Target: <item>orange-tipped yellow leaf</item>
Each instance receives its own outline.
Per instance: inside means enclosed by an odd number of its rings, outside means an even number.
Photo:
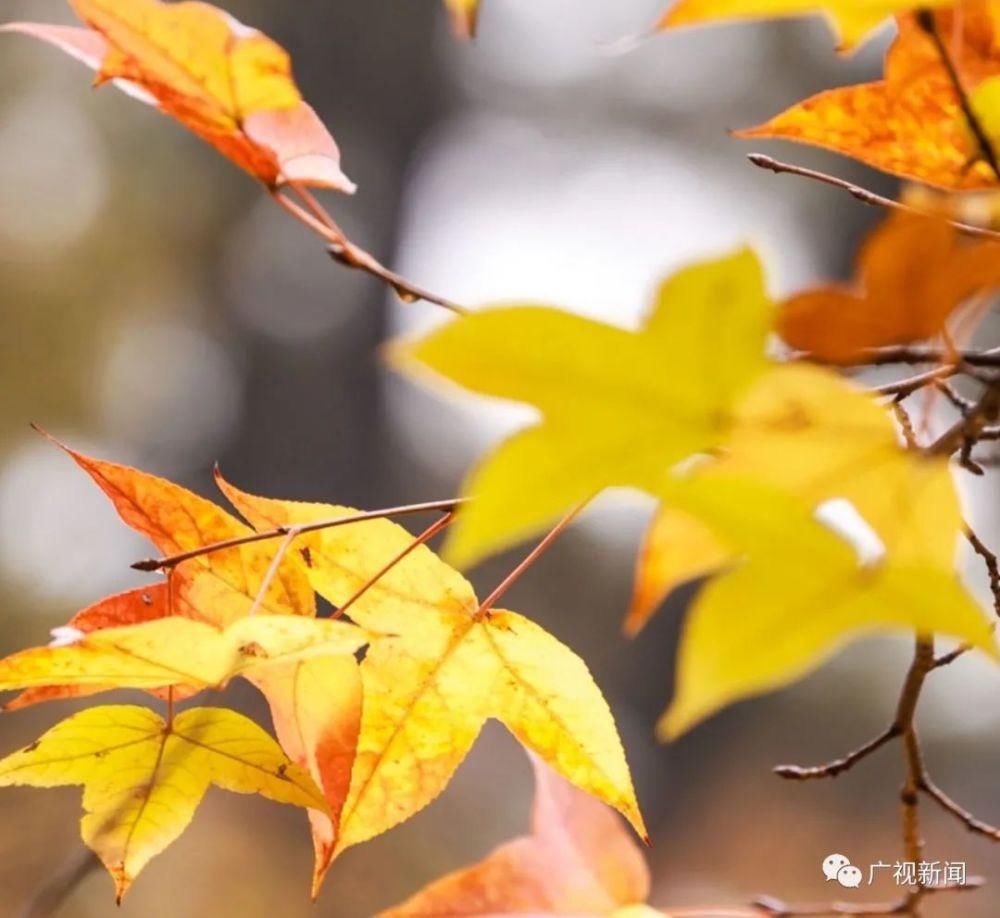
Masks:
[[[83,785],[82,839],[96,853],[114,878],[119,901],[143,867],[181,835],[211,784],[239,793],[256,793],[278,802],[325,810],[325,800],[308,773],[289,760],[274,740],[252,721],[228,709],[200,708],[183,711],[169,725],[149,709],[130,706],[90,708],[65,720],[23,750],[0,761],[0,786],[25,785],[40,787]]]
[[[313,894],[317,894],[333,857],[339,825],[340,813],[348,792],[357,745],[362,713],[362,682],[357,662],[350,656],[323,656],[260,668],[247,674],[248,678],[262,691],[269,703],[276,733],[283,749],[289,757],[310,774],[322,791],[327,804],[326,811],[311,810],[309,814],[315,851]]]
[[[164,553],[175,554],[251,534],[252,530],[217,505],[165,479],[125,466],[91,458],[59,444],[110,498],[124,522],[148,538]],[[280,545],[281,539],[237,546],[203,554],[185,563],[187,615],[200,618],[222,627],[248,614],[256,600]],[[315,616],[315,597],[300,557],[286,551],[258,606],[259,612]]]

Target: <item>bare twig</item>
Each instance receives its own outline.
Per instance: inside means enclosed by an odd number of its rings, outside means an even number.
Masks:
[[[168,570],[188,560],[208,554],[234,547],[287,536],[291,533],[298,535],[365,521],[435,511],[450,513],[465,503],[466,499],[449,499],[445,500],[405,505],[354,514],[299,526],[283,526],[205,545],[175,555],[138,561],[130,565],[133,569],[146,572]]]
[[[932,669],[938,669],[949,665],[973,649],[971,645],[963,644],[949,652],[938,655],[934,659]]]
[[[295,186],[296,193],[303,198],[306,206],[301,206],[277,189],[270,189],[271,198],[296,219],[327,242],[331,254],[341,263],[374,276],[388,285],[405,301],[425,300],[457,314],[464,314],[468,311],[463,306],[420,287],[387,268],[369,253],[355,244],[346,236],[333,219],[306,190]]]
[[[937,803],[941,809],[953,816],[971,832],[996,842],[1000,842],[1000,828],[995,827],[975,817],[945,794],[925,773],[920,780],[919,789]]]
[[[876,387],[870,391],[878,395],[894,396],[898,399],[905,398],[927,385],[946,386],[944,380],[961,372],[961,365],[946,364],[899,381]]]
[[[62,869],[52,876],[27,904],[21,913],[21,918],[49,918],[56,913],[88,876],[100,866],[99,860],[90,849],[84,848],[75,853]]]
[[[820,171],[780,161],[761,153],[749,153],[746,158],[754,165],[778,174],[790,174],[817,181],[845,191],[863,203],[922,216],[941,216],[878,194],[858,185]],[[996,240],[1000,240],[1000,232],[952,220],[947,220],[957,231],[965,235]]]
[[[983,350],[965,349],[953,350],[930,346],[909,345],[870,349],[862,353],[858,365],[877,366],[895,364],[919,365],[923,364],[946,365],[958,362],[970,368],[991,368],[1000,367],[1000,347]],[[802,357],[813,362],[823,362],[806,352]],[[980,379],[988,384],[992,380]]]
[[[780,777],[791,780],[801,781],[824,778],[833,778],[853,767],[853,766],[879,749],[888,742],[901,735],[902,729],[898,724],[893,723],[879,735],[846,755],[821,765],[808,767],[793,765],[781,765],[774,767],[773,772]]]
[[[793,906],[771,897],[760,897],[752,903],[766,918],[837,918],[837,916],[878,916],[911,915],[913,907],[913,893],[892,902],[880,903],[857,903],[837,902],[815,905]],[[964,892],[976,890],[984,884],[980,877],[969,877],[965,884],[943,884],[923,888],[923,895],[956,892]]]
[[[990,549],[967,524],[964,531],[967,540],[978,555],[982,558],[988,574],[990,588],[993,596],[995,614],[1000,615],[1000,560],[995,552]]]

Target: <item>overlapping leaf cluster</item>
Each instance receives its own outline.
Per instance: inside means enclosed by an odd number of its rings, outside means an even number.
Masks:
[[[150,690],[175,702],[244,677],[260,689],[270,706],[280,745],[249,720],[227,710],[195,707],[165,721],[144,707],[99,707],[75,715],[0,764],[0,784],[85,785],[83,837],[110,869],[121,897],[141,868],[184,830],[209,783],[309,808],[316,851],[315,891],[335,855],[406,820],[442,792],[488,718],[497,717],[522,742],[572,782],[621,811],[640,833],[644,831],[622,748],[610,711],[583,662],[557,639],[515,612],[482,609],[469,583],[395,523],[376,518],[301,534],[285,552],[275,539],[248,540],[254,531],[211,502],[158,477],[66,450],[112,500],[122,519],[165,552],[183,555],[213,548],[169,567],[167,580],[106,599],[76,615],[50,645],[24,650],[0,661],[0,690],[22,689],[7,708],[127,687]],[[219,477],[225,495],[252,524],[265,530],[352,518],[357,512],[345,507],[268,499],[242,492]],[[349,612],[351,620],[316,618],[316,593]]]
[[[541,411],[541,421],[504,442],[471,472],[464,489],[474,500],[451,529],[445,556],[463,566],[545,528],[570,508],[609,486],[635,486],[661,499],[642,552],[627,629],[634,634],[674,586],[711,575],[689,613],[679,653],[676,693],[660,728],[673,737],[726,703],[786,684],[814,667],[848,637],[876,628],[903,628],[952,636],[996,655],[990,623],[956,574],[956,555],[964,525],[947,457],[910,447],[879,400],[826,367],[767,356],[772,333],[844,364],[861,360],[872,347],[935,338],[961,302],[1000,283],[996,243],[959,241],[950,226],[931,218],[897,216],[881,229],[865,252],[858,287],[808,290],[777,306],[766,295],[760,263],[748,251],[683,270],[664,282],[643,325],[633,332],[534,304],[499,305],[451,322],[422,340],[396,348],[397,363],[416,372],[424,368],[480,394],[531,403]]]

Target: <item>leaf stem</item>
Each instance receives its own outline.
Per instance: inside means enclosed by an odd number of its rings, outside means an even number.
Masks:
[[[562,518],[553,528],[501,582],[480,605],[475,614],[476,619],[481,619],[487,615],[489,611],[500,599],[555,541],[589,503],[589,499],[578,505]]]
[[[411,541],[408,545],[358,588],[356,592],[329,616],[333,619],[342,617],[350,608],[356,602],[384,576],[417,548],[427,542],[443,529],[450,524],[454,517],[454,511],[448,511],[446,515],[433,523]]]

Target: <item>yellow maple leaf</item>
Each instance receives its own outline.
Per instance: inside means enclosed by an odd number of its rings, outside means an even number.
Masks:
[[[644,830],[621,743],[610,710],[583,661],[551,635],[519,614],[495,609],[483,614],[470,584],[423,545],[410,552],[376,580],[372,579],[414,542],[412,536],[389,520],[368,520],[305,535],[311,580],[318,592],[338,607],[350,602],[348,614],[362,626],[393,634],[372,644],[361,665],[365,702],[349,794],[341,815],[337,852],[384,832],[430,803],[445,787],[489,716],[501,720],[519,739],[574,784],[620,810],[642,835]],[[269,499],[248,494],[221,480],[220,486],[238,509],[256,528],[302,524],[356,514],[351,508]]]
[[[938,633],[965,641],[998,658],[992,627],[954,572],[927,563],[923,554],[915,556],[906,550],[864,564],[850,544],[817,520],[812,509],[795,495],[755,480],[709,475],[677,483],[664,496],[669,506],[687,511],[712,528],[735,555],[731,570],[714,578],[699,594],[688,614],[678,654],[677,685],[673,702],[658,727],[662,736],[672,739],[726,704],[788,684],[811,670],[848,639],[876,629],[903,629],[925,634]]]
[[[910,0],[813,0],[679,0],[659,19],[658,28],[666,29],[724,21],[781,18],[820,14],[828,21],[838,40],[838,50],[851,51],[876,28],[894,15],[914,8]],[[925,7],[951,6],[957,0],[931,0]]]
[[[715,446],[725,437],[730,405],[766,365],[764,345],[775,310],[765,291],[760,263],[752,252],[746,251],[684,269],[663,283],[644,326],[636,333],[542,306],[510,306],[487,309],[451,322],[419,342],[395,348],[396,362],[407,369],[425,365],[443,377],[481,394],[530,403],[542,411],[543,422],[512,437],[479,464],[462,489],[476,499],[461,511],[450,535],[444,556],[461,567],[543,529],[570,508],[610,485],[654,488],[675,462]]]
[[[142,868],[184,832],[210,784],[239,793],[256,793],[278,802],[325,810],[325,799],[308,774],[288,759],[274,740],[248,718],[227,709],[199,708],[183,711],[169,724],[149,709],[131,706],[110,706],[87,709],[58,724],[26,748],[0,761],[0,786],[27,785],[38,787],[84,785],[82,839],[98,856],[114,878],[119,902]]]
[[[0,660],[0,691],[38,686],[89,686],[101,688],[159,688],[178,684],[190,689],[221,688],[232,679],[273,665],[314,657],[352,654],[371,640],[371,634],[349,623],[292,616],[270,615],[240,619],[222,631],[202,622],[174,616],[139,624],[70,635],[65,643],[23,650]]]

